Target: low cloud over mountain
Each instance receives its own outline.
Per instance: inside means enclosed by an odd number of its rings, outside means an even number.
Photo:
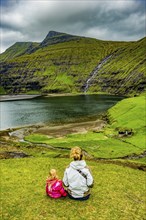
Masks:
[[[27,0],[28,1],[20,0],[1,0],[1,35],[2,39],[1,44],[1,53],[7,48],[17,41],[34,41],[40,42],[49,30],[55,30],[72,34],[79,35],[96,38],[104,40],[113,40],[122,41],[137,40],[145,36],[145,1],[141,0],[131,0],[91,1],[78,0],[68,1],[64,0],[52,1],[44,1],[39,0],[35,1]]]

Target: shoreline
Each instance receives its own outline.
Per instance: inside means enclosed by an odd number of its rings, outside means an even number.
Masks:
[[[90,118],[85,119],[85,117],[83,120],[83,117],[80,121],[76,120],[78,121],[72,121],[56,122],[44,123],[42,122],[34,124],[19,125],[15,127],[11,127],[2,129],[0,129],[0,133],[7,132],[11,132],[23,129],[29,129],[33,128],[38,129],[46,129],[50,128],[51,130],[55,128],[55,131],[58,127],[60,129],[61,127],[61,129],[70,127],[74,127],[78,126],[80,127],[81,125],[81,127],[85,125],[95,124],[97,122],[101,121],[106,123],[106,120],[102,119],[100,114],[99,117],[96,117],[94,116]]]
[[[25,128],[36,128],[51,127],[55,127],[60,126],[64,127],[65,126],[78,124],[79,125],[85,123],[85,124],[92,123],[96,122],[97,120],[101,120],[105,121],[104,120],[102,117],[104,116],[105,112],[102,112],[102,113],[98,115],[94,115],[86,117],[82,117],[79,119],[67,121],[60,121],[50,122],[52,121],[48,122],[40,122],[32,124],[17,125],[12,127],[9,127],[1,129],[1,125],[0,128],[0,132],[11,131],[9,132]]]
[[[24,100],[31,99],[39,97],[55,97],[70,96],[78,96],[82,95],[80,96],[85,95],[85,96],[88,95],[104,95],[115,96],[117,95],[102,92],[102,93],[100,92],[98,93],[54,93],[42,94],[34,95],[36,94],[32,95],[26,94],[10,95],[0,95],[0,102],[5,101],[11,101]],[[121,96],[125,97],[122,95],[118,95],[116,96]]]
[[[41,96],[48,97],[55,97],[70,96],[78,96],[82,95],[80,96],[85,95],[85,96],[88,95],[106,95],[109,96],[107,95],[112,96],[121,96],[125,97],[122,95],[118,95],[102,92],[98,92],[94,93],[93,91],[93,93],[83,92],[81,93],[52,93],[44,94]]]
[[[21,95],[0,95],[0,102],[7,101],[11,101],[24,100],[31,99],[43,96],[41,95],[26,95],[28,94],[24,95],[23,94]]]

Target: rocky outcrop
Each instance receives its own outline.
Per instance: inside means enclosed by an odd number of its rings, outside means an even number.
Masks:
[[[78,36],[76,36],[72,35],[59,32],[54,31],[50,31],[44,40],[40,43],[39,48],[49,46],[47,45],[52,45],[54,44],[66,42],[79,39],[81,38]]]
[[[22,152],[11,152],[5,151],[7,152],[0,152],[0,159],[4,159],[17,158],[21,158],[28,157],[30,156]]]

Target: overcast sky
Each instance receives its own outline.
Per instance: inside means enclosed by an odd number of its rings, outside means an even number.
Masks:
[[[145,26],[146,12],[146,0],[72,0],[4,0],[0,0],[1,4],[1,49],[2,52],[16,42],[28,41],[41,42],[50,30],[53,30],[66,33],[83,36],[91,37],[103,40],[130,41],[142,39],[146,34]]]

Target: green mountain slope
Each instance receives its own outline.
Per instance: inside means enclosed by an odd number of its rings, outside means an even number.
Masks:
[[[90,82],[87,92],[108,92],[114,94],[135,94],[144,90],[145,84],[145,77],[146,67],[145,69],[144,47],[146,42],[146,38],[138,42],[119,42],[103,41],[95,39],[75,36],[70,35],[53,31],[52,30],[40,44],[28,50],[22,55],[22,53],[17,54],[21,56],[7,56],[7,60],[4,61],[4,59],[0,57],[1,65],[1,87],[8,93],[25,93],[29,91],[39,91],[45,93],[61,93],[84,92],[87,81],[92,75],[93,71],[108,55],[112,54],[111,58],[101,66],[100,70],[94,76]],[[125,79],[127,84],[123,88],[123,80]],[[6,51],[2,56],[2,57],[6,56]]]
[[[134,42],[125,47],[118,50],[112,57],[101,69],[93,80],[90,89],[91,92],[96,91],[96,85],[98,84],[102,90],[107,92],[120,94],[124,94],[141,93],[144,89],[146,86],[146,59],[144,53],[145,55],[146,49],[146,37],[141,40],[136,42]]]
[[[16,42],[16,43],[7,49],[4,53],[0,54],[0,61],[6,61],[6,60],[14,58],[22,55],[25,54],[29,53],[29,51],[30,51],[39,45],[39,43],[27,42]]]

